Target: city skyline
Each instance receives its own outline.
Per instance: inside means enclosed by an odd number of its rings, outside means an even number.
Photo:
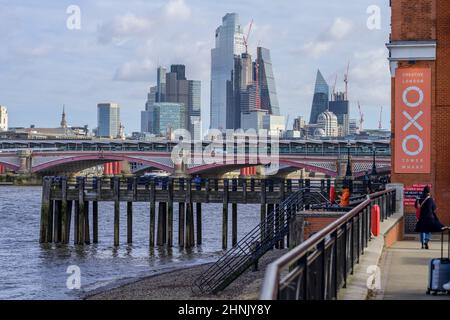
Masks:
[[[281,4],[270,4],[255,11],[253,1],[240,2],[232,1],[222,4],[211,4],[204,1],[175,0],[145,2],[131,1],[127,13],[122,13],[120,3],[104,5],[101,1],[94,4],[80,1],[82,20],[81,30],[70,31],[65,28],[67,3],[54,5],[45,1],[37,7],[24,7],[20,1],[8,6],[0,3],[3,28],[0,37],[11,45],[0,50],[0,84],[3,88],[0,103],[9,107],[10,126],[54,126],[58,124],[61,106],[65,103],[69,125],[88,125],[93,129],[96,123],[94,114],[97,103],[105,100],[121,104],[123,122],[127,133],[140,130],[140,112],[144,107],[149,87],[154,85],[157,65],[185,64],[194,78],[202,81],[202,109],[203,129],[209,128],[210,64],[210,51],[214,46],[214,32],[226,12],[237,12],[245,34],[251,19],[255,20],[248,51],[255,57],[257,42],[270,49],[277,88],[281,115],[309,116],[316,70],[320,68],[328,82],[332,83],[338,72],[338,89],[343,90],[343,76],[348,61],[351,60],[350,83],[351,117],[357,117],[356,99],[360,101],[366,115],[366,128],[377,127],[380,106],[389,107],[390,101],[376,92],[390,90],[390,77],[384,44],[388,39],[388,5],[382,1],[354,1],[342,8],[337,1],[326,5],[333,14],[316,15],[326,2],[301,4],[291,1]],[[382,30],[368,30],[366,26],[368,5],[379,4],[382,10]],[[389,128],[389,115],[384,113],[383,128]],[[192,44],[185,46],[187,40]],[[366,60],[372,61],[368,66]]]

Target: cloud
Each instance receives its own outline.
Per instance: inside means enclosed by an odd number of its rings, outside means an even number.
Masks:
[[[152,31],[153,24],[151,20],[147,18],[143,17],[139,17],[131,13],[124,14],[126,15],[116,17],[112,20],[103,24],[98,27],[98,35],[97,39],[100,44],[107,44],[114,43],[120,45],[132,38],[140,36],[147,34]]]
[[[184,0],[170,0],[166,5],[164,9],[166,17],[170,19],[185,20],[189,19],[191,16],[191,10],[187,5]]]
[[[15,53],[24,57],[28,57],[35,58],[42,57],[48,55],[52,49],[53,48],[49,45],[45,44],[43,44],[33,47],[22,47],[15,49]]]
[[[350,32],[354,24],[349,20],[339,17],[334,20],[331,26],[328,27],[326,31],[322,32],[315,40],[309,42],[304,45],[301,51],[305,53],[314,58],[318,58],[322,55],[327,52],[339,41],[344,39]]]
[[[154,73],[157,66],[151,59],[145,59],[141,61],[136,60],[132,61],[126,62],[119,67],[116,71],[114,76],[114,80],[121,81],[146,81],[148,82],[153,80],[152,76]]]

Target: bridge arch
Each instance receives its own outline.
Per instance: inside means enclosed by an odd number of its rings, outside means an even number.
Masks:
[[[17,165],[12,164],[7,162],[5,162],[0,159],[0,165],[4,166],[4,167],[13,171],[15,171],[19,170],[19,166]]]
[[[217,172],[228,172],[239,169],[244,167],[257,166],[262,165],[260,162],[255,164],[205,164],[190,168],[188,171],[188,174],[198,174],[207,173],[212,171]],[[306,163],[280,159],[278,164],[298,169],[306,169],[333,177],[337,177],[337,173],[335,171],[321,167]]]
[[[136,158],[132,156],[119,154],[98,154],[80,155],[69,157],[61,158],[53,160],[34,166],[33,165],[32,172],[34,173],[38,173],[51,170],[49,169],[60,167],[64,165],[87,162],[90,163],[97,163],[97,165],[110,162],[120,161],[124,161],[142,163],[170,173],[174,171],[174,168],[167,166],[156,161],[148,160],[149,159]]]

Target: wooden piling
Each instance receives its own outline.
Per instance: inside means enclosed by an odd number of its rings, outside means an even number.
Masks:
[[[93,226],[93,243],[98,243],[98,203],[97,201],[93,201],[92,206],[93,210],[92,208],[93,214],[92,213]]]
[[[223,250],[226,250],[228,245],[228,209],[229,189],[229,184],[227,179],[225,179],[224,181],[224,185],[223,206],[223,211],[222,232],[222,246]]]
[[[86,179],[82,178],[78,180],[78,240],[77,244],[81,245],[85,243],[85,203],[84,198],[85,180]]]
[[[72,209],[74,205],[73,203],[75,203],[72,201],[67,201],[67,216],[66,233],[65,244],[68,244],[70,240],[70,235],[72,216]]]
[[[167,213],[167,217],[168,221],[167,226],[167,245],[170,247],[174,246],[173,245],[173,179],[169,178],[168,193]]]
[[[114,209],[114,246],[119,246],[119,233],[120,213],[120,204],[119,200],[120,194],[120,180],[118,177],[114,177],[113,184]]]
[[[89,203],[90,202],[86,201],[84,203],[84,243],[86,244],[90,244],[90,232],[89,213]]]
[[[156,211],[155,205],[156,207],[155,200],[155,183],[153,179],[151,182],[150,180],[150,214],[149,235],[149,243],[152,249],[155,245],[155,209]]]
[[[127,243],[130,244],[132,243],[132,239],[133,237],[132,233],[133,225],[133,202],[127,202]]]
[[[50,200],[49,203],[49,209],[48,224],[47,235],[48,243],[52,243],[53,241],[53,230],[54,212],[54,206],[55,208],[54,202],[56,201]]]
[[[234,248],[237,244],[237,203],[232,203],[232,245]]]
[[[265,180],[261,180],[261,190],[260,194],[261,198],[260,219],[261,229],[261,243],[266,237],[266,228],[265,230],[266,222],[266,217],[267,213],[266,208],[266,185]]]
[[[197,245],[201,245],[202,243],[202,204],[198,202],[199,203],[196,203],[196,228],[197,241]]]
[[[67,178],[63,176],[61,183],[61,237],[61,241],[64,245],[68,243],[68,233],[70,229],[69,227],[68,229],[69,219],[68,211],[67,190]]]
[[[193,207],[193,203],[187,203],[186,206],[186,241],[185,243],[187,248],[191,248],[195,245],[194,224]]]
[[[60,243],[61,241],[61,233],[62,229],[61,220],[61,201],[59,200],[55,200],[54,203],[54,214],[53,239],[54,243]]]
[[[165,211],[165,203],[161,202],[159,202],[158,209],[158,218],[157,237],[157,244],[158,246],[162,246],[164,245],[165,231]]]
[[[184,202],[180,202],[179,205],[179,235],[178,242],[180,247],[183,248],[185,244],[184,242],[185,232],[185,204]]]
[[[51,183],[50,179],[46,178],[45,178],[43,182],[42,200],[41,205],[41,211],[40,234],[40,243],[48,243],[48,226],[50,211]]]
[[[74,243],[75,245],[79,244],[79,227],[80,229],[79,223],[80,219],[79,218],[79,201],[77,200],[73,203],[75,203],[74,210]]]

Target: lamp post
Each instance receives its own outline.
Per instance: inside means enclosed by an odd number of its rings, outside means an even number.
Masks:
[[[371,174],[372,176],[376,176],[377,175],[376,162],[376,148],[377,147],[373,146],[373,159],[372,170]]]
[[[352,171],[350,157],[350,149],[351,145],[350,141],[348,141],[347,146],[347,162],[346,177],[351,177],[352,175]]]

